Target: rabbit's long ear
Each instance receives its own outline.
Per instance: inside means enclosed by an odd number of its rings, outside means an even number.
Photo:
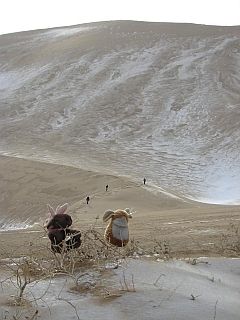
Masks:
[[[47,203],[48,212],[49,210],[50,217],[54,217],[55,213],[54,209],[48,204]]]
[[[56,209],[56,214],[62,214],[66,212],[64,211],[66,211],[68,207],[68,203],[65,203],[65,204],[61,206]]]
[[[51,219],[46,219],[43,225],[44,228],[46,228]]]
[[[109,220],[112,216],[114,213],[115,212],[111,210],[107,210],[107,212],[106,210],[103,217],[103,221],[105,222]]]

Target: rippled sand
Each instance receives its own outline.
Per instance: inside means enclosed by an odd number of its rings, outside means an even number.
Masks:
[[[240,178],[239,137],[240,27],[221,27],[185,24],[151,23],[124,21],[115,21],[89,24],[71,27],[20,33],[0,36],[0,136],[0,154],[16,155],[32,159],[45,160],[115,175],[127,175],[138,181],[144,175],[156,185],[173,194],[209,203],[232,204],[240,204],[239,176]]]
[[[73,227],[85,231],[94,225],[102,235],[105,227],[102,217],[105,210],[130,207],[135,213],[129,224],[131,241],[136,244],[140,255],[158,250],[165,258],[234,255],[223,250],[223,235],[235,241],[232,227],[239,224],[239,208],[240,198],[239,179],[240,175],[239,142],[240,27],[219,27],[185,24],[151,23],[124,21],[113,21],[0,36],[0,219],[1,263],[32,254],[38,258],[48,254],[49,242],[42,226],[46,216],[46,203],[55,206],[67,202],[73,219]],[[66,317],[96,319],[191,319],[239,319],[239,289],[238,279],[239,259],[208,259],[209,263],[189,264],[180,260],[167,262],[138,260],[129,260],[113,271],[105,272],[105,297],[71,293],[64,277],[51,279],[51,283],[42,280],[27,288],[29,295],[37,297],[45,290],[44,299],[21,316],[34,318],[34,307],[39,308],[39,319]],[[0,318],[13,317],[25,310],[9,306],[10,294],[16,294],[16,289],[1,281],[0,306]],[[136,292],[124,292],[106,301],[106,292],[118,286],[119,281],[135,281]],[[0,281],[7,277],[0,264]],[[86,196],[90,196],[90,204],[86,204]],[[86,270],[91,278],[93,270]],[[148,182],[143,185],[144,176]],[[158,257],[151,254],[151,260]]]

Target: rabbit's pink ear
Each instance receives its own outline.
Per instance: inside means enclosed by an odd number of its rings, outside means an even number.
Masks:
[[[46,228],[50,220],[51,219],[46,219],[43,225],[44,228]]]
[[[61,206],[56,209],[56,214],[62,214],[66,212],[64,211],[66,211],[68,207],[68,203],[65,203],[65,204]]]
[[[48,204],[47,203],[48,210],[51,217],[53,217],[55,214],[55,212],[53,208]]]
[[[59,205],[56,207],[55,214],[57,214],[59,209],[60,209],[61,205]]]

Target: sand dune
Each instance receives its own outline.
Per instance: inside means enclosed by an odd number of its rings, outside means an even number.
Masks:
[[[169,191],[173,194],[209,203],[230,204],[240,204],[239,175],[239,85],[240,81],[239,68],[239,27],[220,27],[185,24],[151,23],[124,21],[113,21],[0,36],[0,116],[1,154],[33,158],[41,161],[42,157],[53,163],[60,161],[64,164],[115,175],[128,175],[137,180],[144,174],[157,186]]]
[[[141,180],[136,183],[125,178],[111,176],[89,171],[84,171],[73,167],[39,162],[9,157],[0,157],[1,178],[0,187],[2,198],[0,203],[1,217],[1,230],[18,229],[36,224],[33,230],[39,230],[41,237],[45,235],[41,227],[47,216],[47,202],[55,207],[60,203],[69,202],[69,212],[73,217],[75,227],[85,230],[97,221],[99,230],[103,233],[105,226],[101,219],[105,210],[130,207],[136,212],[130,224],[131,238],[140,243],[140,247],[147,251],[153,250],[155,240],[167,242],[171,248],[173,256],[180,256],[201,254],[214,255],[218,254],[217,247],[223,233],[228,234],[230,224],[239,221],[239,206],[229,206],[206,205],[184,199],[174,198],[164,193],[153,191],[150,181],[144,186]],[[31,233],[27,230],[0,233],[3,248],[8,252],[9,242],[15,244],[17,234],[20,248],[24,251],[21,242],[28,244],[31,237],[34,241],[39,237],[39,233]],[[86,195],[90,195],[90,204],[86,205]],[[105,191],[105,184],[109,184],[109,191]],[[42,238],[42,242],[48,244],[47,239]],[[25,237],[29,232],[29,237]]]
[[[172,241],[175,252],[179,253],[205,251],[215,253],[214,245],[221,233],[226,231],[230,223],[239,219],[237,206],[223,206],[205,205],[201,202],[228,204],[237,204],[239,197],[239,129],[238,112],[239,96],[238,89],[239,78],[239,27],[217,27],[196,25],[115,21],[5,35],[0,36],[0,104],[0,146],[1,192],[0,213],[2,229],[19,228],[44,221],[47,203],[54,205],[65,202],[70,203],[70,210],[78,227],[87,227],[97,216],[101,216],[106,209],[130,207],[137,211],[132,223],[132,236],[145,241],[148,247],[152,233]],[[85,198],[88,194],[91,198],[90,205],[86,207]],[[143,176],[147,176],[147,185],[143,187],[142,182]],[[105,184],[110,184],[109,192],[105,192]],[[198,240],[189,242],[189,238]],[[197,249],[199,240],[201,249]]]
[[[8,276],[2,268],[8,260],[14,266],[14,259],[28,256],[31,252],[42,261],[40,246],[47,255],[48,240],[42,225],[46,217],[46,204],[56,205],[67,202],[73,219],[73,226],[84,232],[93,226],[103,235],[105,225],[101,219],[105,210],[130,207],[135,213],[129,224],[131,243],[136,246],[133,259],[122,260],[117,269],[109,270],[107,261],[104,269],[87,269],[87,279],[101,284],[101,292],[71,292],[68,277],[52,277],[50,282],[42,279],[27,287],[26,297],[39,296],[45,290],[44,298],[33,305],[39,310],[39,319],[58,319],[62,316],[73,319],[178,319],[200,319],[237,320],[239,316],[239,259],[207,258],[192,264],[171,258],[227,255],[232,256],[240,252],[224,251],[222,234],[232,241],[240,241],[233,227],[239,224],[240,191],[239,186],[239,103],[240,27],[220,27],[185,24],[151,23],[124,21],[112,21],[52,29],[25,32],[0,36],[0,245],[0,281]],[[1,282],[0,305],[0,318],[13,317],[24,310],[9,306],[9,296],[15,293],[14,283],[9,280]],[[119,290],[119,283],[125,273],[128,282],[134,278],[136,290]],[[168,262],[158,261],[159,258],[169,258]],[[90,204],[86,204],[86,195],[90,196]],[[146,175],[146,186],[141,182]],[[86,271],[80,268],[80,275]]]

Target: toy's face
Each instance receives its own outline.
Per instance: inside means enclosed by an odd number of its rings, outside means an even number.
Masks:
[[[123,216],[118,216],[113,218],[113,222],[112,223],[117,226],[122,227],[128,227],[128,222],[127,217]]]
[[[128,224],[127,218],[124,216],[119,216],[121,217],[116,217],[112,222],[112,234],[114,238],[119,240],[122,241],[128,241],[129,237]]]

